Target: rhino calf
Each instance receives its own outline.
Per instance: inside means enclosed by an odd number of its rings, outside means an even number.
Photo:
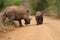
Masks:
[[[35,15],[35,17],[37,24],[38,25],[43,23],[43,15],[39,10]]]

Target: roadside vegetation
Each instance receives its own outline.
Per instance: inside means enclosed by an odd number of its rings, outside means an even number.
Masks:
[[[44,16],[45,15],[51,16],[60,17],[60,0],[27,0],[29,1],[25,0],[24,1],[28,1],[26,2],[31,3],[29,4],[31,8],[33,13],[31,14],[34,14],[38,11],[43,11],[44,12]],[[8,6],[15,5],[19,6],[19,5],[23,4],[23,1],[24,0],[0,0],[0,12],[3,8],[4,9]]]
[[[60,0],[30,0],[31,2],[31,6],[33,10],[34,14],[36,11],[43,11],[44,13],[44,15],[52,16],[60,18]]]

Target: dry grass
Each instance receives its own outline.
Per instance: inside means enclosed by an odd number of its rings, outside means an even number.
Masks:
[[[2,13],[0,13],[0,38],[4,37],[5,34],[11,31],[13,31],[18,27],[13,26],[15,25],[10,25],[4,26],[2,22]]]

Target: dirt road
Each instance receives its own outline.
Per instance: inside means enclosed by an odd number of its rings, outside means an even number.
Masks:
[[[26,26],[26,24],[24,27],[18,28],[14,31],[8,33],[5,38],[0,39],[1,40],[60,40],[60,20],[51,18],[52,17],[44,17],[44,23],[41,25],[36,25],[36,23],[34,17],[31,18],[33,18],[31,22],[31,24]]]

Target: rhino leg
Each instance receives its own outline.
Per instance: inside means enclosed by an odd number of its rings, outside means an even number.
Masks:
[[[5,13],[4,13],[2,18],[3,20],[2,21],[5,27],[6,23],[7,22],[5,22],[7,17]]]
[[[9,19],[9,23],[14,24],[14,20],[13,19]]]
[[[21,27],[23,27],[21,19],[19,20],[18,20]]]
[[[39,25],[39,21],[37,17],[36,19],[37,25]]]
[[[15,25],[14,21],[15,17],[14,16],[10,16],[10,18],[8,15],[9,23]]]

